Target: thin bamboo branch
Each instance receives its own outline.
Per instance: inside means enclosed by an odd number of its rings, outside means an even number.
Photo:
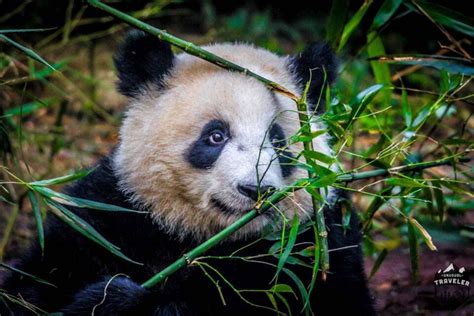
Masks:
[[[242,73],[258,80],[266,85],[269,89],[286,96],[295,101],[298,101],[298,96],[281,85],[259,75],[253,72],[248,69],[231,62],[208,51],[190,42],[183,40],[139,20],[107,5],[97,0],[88,0],[89,4],[108,13],[125,22],[159,38],[159,39],[171,44],[183,50],[187,53],[205,60],[225,69]]]
[[[156,285],[180,269],[188,265],[192,264],[193,260],[199,257],[223,240],[258,216],[268,210],[271,206],[284,198],[288,193],[296,191],[305,187],[303,180],[299,180],[292,185],[276,192],[260,205],[260,207],[252,210],[235,222],[203,243],[196,247],[179,258],[174,262],[141,285],[146,288],[150,288]],[[424,162],[400,166],[387,169],[378,169],[365,172],[345,174],[339,174],[336,181],[340,183],[344,183],[397,173],[410,171],[421,170],[438,166],[451,164],[454,162],[467,162],[471,160],[466,157],[461,157],[456,160],[452,157],[434,161]]]

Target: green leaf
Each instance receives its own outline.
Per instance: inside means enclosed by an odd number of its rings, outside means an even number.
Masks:
[[[295,244],[298,233],[299,221],[298,217],[295,215],[293,219],[288,239],[284,250],[279,259],[275,276],[276,280],[277,279],[279,274],[283,268]]]
[[[421,6],[431,18],[440,24],[474,38],[474,20],[470,17],[464,15],[458,12],[432,2],[424,1],[417,1],[417,4]],[[407,4],[411,5],[408,1]],[[412,5],[411,8],[415,8]]]
[[[437,249],[432,240],[432,238],[431,236],[423,226],[414,218],[411,218],[410,216],[409,220],[413,226],[421,235],[422,236],[425,243],[429,248],[430,250],[434,251],[438,250]]]
[[[283,268],[282,270],[287,276],[291,278],[297,287],[304,302],[309,302],[310,300],[307,290],[300,278],[293,272],[287,268]],[[304,307],[305,315],[309,315],[313,314],[311,310],[311,304],[305,304],[305,309]]]
[[[370,279],[375,275],[378,270],[385,259],[388,252],[386,248],[384,248],[377,257],[371,270],[368,277]]]
[[[401,4],[403,0],[385,0],[380,8],[376,14],[372,24],[371,29],[377,29],[383,26],[387,22],[388,22],[393,15],[397,10]]]
[[[411,273],[412,281],[414,284],[418,281],[419,271],[419,261],[418,246],[418,242],[416,237],[415,230],[411,221],[407,219],[408,232],[409,252],[410,256],[411,268]]]
[[[294,293],[293,289],[288,285],[286,284],[276,284],[269,290],[272,292],[290,293]]]
[[[138,213],[148,213],[145,211],[139,211],[121,207],[119,206],[78,198],[54,191],[44,186],[32,185],[31,188],[43,196],[47,198],[62,204],[80,208],[87,208],[96,210],[111,211],[129,212]]]
[[[385,182],[390,185],[394,186],[409,187],[416,187],[423,188],[430,187],[413,179],[409,178],[401,178],[391,177],[386,179],[385,178]]]
[[[371,0],[365,0],[363,4],[345,26],[342,34],[340,43],[337,51],[340,52],[345,45],[352,34],[359,25],[362,19],[369,8],[373,1]]]
[[[344,28],[344,24],[346,19],[349,7],[349,0],[334,0],[332,3],[331,9],[329,13],[329,16],[326,22],[326,41],[331,44],[332,48],[337,48],[339,44],[342,33]]]
[[[389,87],[392,85],[391,81],[390,70],[387,64],[376,62],[378,61],[371,61],[370,64],[375,77],[377,83],[383,84],[384,86]],[[386,54],[384,46],[382,41],[379,35],[374,31],[373,31],[368,34],[367,39],[367,49],[368,57],[382,56]],[[385,89],[382,91],[384,98],[384,100],[387,105],[390,105],[392,90],[390,89]]]
[[[0,34],[0,39],[1,39],[13,46],[22,52],[29,57],[41,63],[54,70],[56,69],[52,66],[45,60],[35,52],[32,50],[20,44],[6,36],[2,34]]]
[[[292,316],[292,314],[290,306],[288,302],[284,296],[278,292],[276,292],[275,295],[276,296],[282,301],[286,308],[289,316]]]
[[[265,292],[265,293],[269,299],[272,305],[275,310],[278,310],[278,306],[275,298],[273,294],[269,292]]]
[[[314,151],[310,151],[304,150],[303,153],[304,157],[307,158],[317,160],[322,162],[326,164],[332,164],[335,160],[336,159],[320,152]]]
[[[444,218],[445,206],[444,200],[444,196],[441,187],[441,185],[437,182],[432,181],[431,184],[433,187],[433,193],[435,197],[437,209],[438,211],[439,221],[443,223]]]
[[[413,116],[412,118],[412,113],[411,108],[408,101],[407,93],[405,89],[403,89],[402,92],[401,103],[402,107],[402,111],[405,122],[406,127],[409,128],[411,127]]]
[[[417,65],[434,68],[447,71],[451,73],[455,73],[462,74],[470,76],[474,76],[474,63],[468,59],[457,57],[451,57],[436,55],[413,55],[409,56],[381,56],[377,57],[369,58],[369,60],[376,60],[382,63],[390,63],[410,65]]]
[[[32,279],[40,283],[42,283],[53,287],[57,287],[55,285],[41,278],[35,276],[26,272],[20,270],[16,268],[0,262],[0,267],[2,267],[11,271],[15,272]]]
[[[362,91],[356,96],[355,100],[351,102],[352,106],[351,107],[352,109],[350,114],[346,125],[346,129],[351,125],[354,119],[363,113],[367,106],[384,86],[381,84],[376,84]]]
[[[39,109],[42,108],[47,107],[51,105],[50,100],[51,99],[45,99],[43,100],[39,100],[21,105],[16,107],[11,108],[4,111],[5,116],[6,115],[13,116],[24,115],[28,115],[33,113]]]
[[[80,179],[86,176],[92,172],[95,168],[94,168],[87,170],[83,170],[67,175],[51,179],[30,182],[29,185],[36,186],[42,186],[57,185],[62,184]]]
[[[131,259],[122,253],[119,248],[110,242],[97,231],[89,224],[81,218],[75,214],[70,211],[62,205],[51,200],[47,200],[48,205],[50,206],[50,210],[60,219],[68,225],[87,238],[95,242],[117,256],[125,260],[138,265],[142,265],[142,263],[137,262]]]
[[[34,192],[32,191],[28,191],[28,198],[30,202],[33,212],[35,218],[38,236],[38,238],[42,251],[44,251],[44,239],[43,220],[42,215],[38,200]]]

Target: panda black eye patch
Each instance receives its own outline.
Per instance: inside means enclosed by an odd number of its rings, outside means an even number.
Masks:
[[[282,172],[283,177],[288,177],[293,172],[294,166],[292,163],[293,157],[292,153],[286,150],[285,151],[286,145],[285,135],[283,130],[279,124],[274,123],[269,131],[269,137],[273,146],[276,150]]]
[[[230,138],[229,126],[226,122],[219,120],[211,120],[203,127],[199,137],[190,147],[186,154],[186,160],[194,167],[200,169],[210,169],[212,166],[218,158],[225,145]]]

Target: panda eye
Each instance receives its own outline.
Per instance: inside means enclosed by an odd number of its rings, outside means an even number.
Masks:
[[[226,140],[226,138],[223,132],[218,130],[214,130],[216,131],[212,131],[209,136],[209,141],[211,145],[219,145],[223,144]]]

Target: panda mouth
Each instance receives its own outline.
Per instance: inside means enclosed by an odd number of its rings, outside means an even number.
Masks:
[[[214,205],[216,207],[223,213],[227,215],[239,215],[247,213],[253,209],[253,207],[243,211],[230,207],[221,201],[217,199],[214,198],[210,200]],[[273,217],[274,215],[274,211],[273,207],[269,209],[264,213],[262,215],[266,217]]]
[[[246,213],[252,209],[250,209],[244,211],[235,209],[235,208],[230,207],[224,203],[217,199],[214,198],[210,201],[223,213],[229,215],[236,215]]]

